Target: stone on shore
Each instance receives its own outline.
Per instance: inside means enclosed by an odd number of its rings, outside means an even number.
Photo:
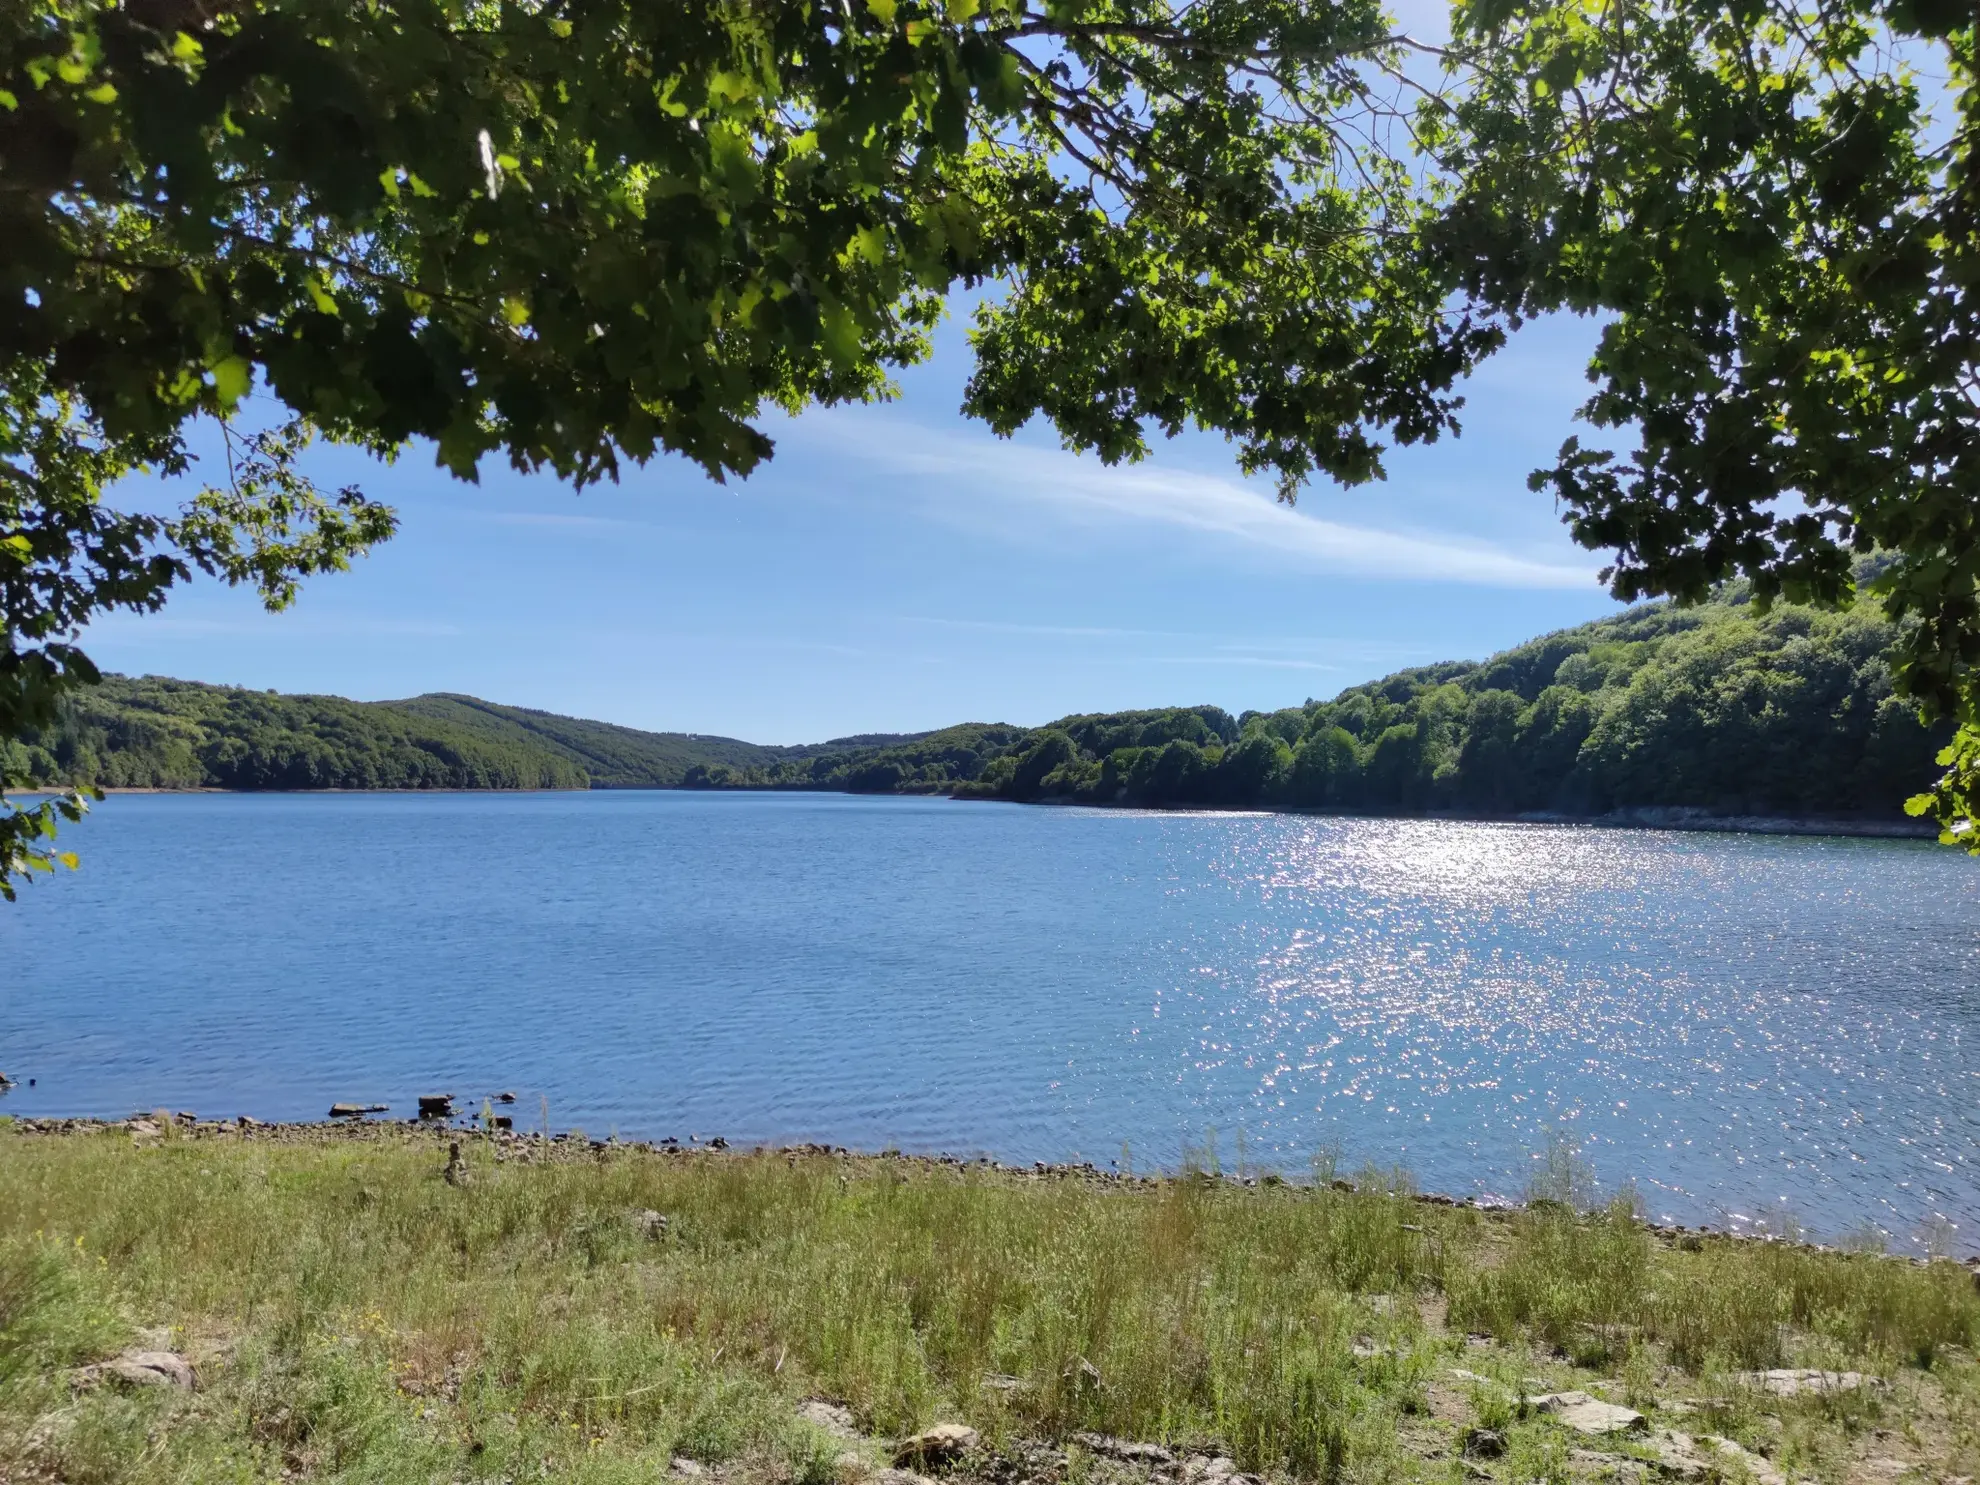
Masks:
[[[860,1437],[853,1415],[843,1406],[821,1399],[812,1399],[801,1404],[797,1410],[798,1416],[832,1436],[841,1439],[855,1439]],[[664,1232],[665,1219],[661,1218],[661,1228]]]
[[[1793,1397],[1806,1394],[1821,1395],[1856,1390],[1877,1380],[1855,1371],[1829,1371],[1805,1368],[1797,1369],[1778,1368],[1769,1370],[1738,1373],[1738,1380],[1745,1385],[1755,1387],[1779,1397]]]
[[[1153,1443],[1135,1442],[1091,1432],[1075,1432],[1071,1440],[1090,1452],[1131,1464],[1150,1466],[1165,1466],[1174,1463],[1174,1456],[1169,1450]]]
[[[1535,1410],[1552,1415],[1566,1427],[1587,1435],[1599,1435],[1638,1430],[1646,1426],[1644,1415],[1628,1408],[1599,1401],[1583,1391],[1568,1391],[1537,1396],[1529,1400]]]
[[[182,1356],[170,1351],[132,1350],[105,1362],[82,1368],[76,1376],[78,1386],[92,1386],[106,1381],[139,1388],[169,1387],[190,1391],[197,1381],[194,1367]]]
[[[1787,1485],[1784,1476],[1766,1459],[1747,1450],[1731,1440],[1712,1435],[1693,1436],[1669,1430],[1659,1430],[1650,1441],[1663,1471],[1680,1479],[1701,1480],[1714,1476],[1748,1474],[1760,1485]]]
[[[976,1430],[960,1423],[941,1423],[901,1441],[894,1455],[894,1464],[898,1469],[918,1465],[924,1468],[956,1461],[977,1447],[980,1437]]]

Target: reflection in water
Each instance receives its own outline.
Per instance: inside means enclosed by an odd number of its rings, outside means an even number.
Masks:
[[[0,914],[0,955],[32,935],[45,976],[0,993],[0,1065],[41,1075],[5,1105],[15,1112],[122,1112],[155,1105],[313,1117],[333,1099],[529,1086],[559,1124],[634,1134],[829,1141],[1043,1158],[1173,1162],[1215,1128],[1227,1164],[1241,1136],[1251,1160],[1296,1172],[1321,1149],[1411,1169],[1425,1188],[1513,1198],[1553,1130],[1567,1133],[1610,1184],[1633,1178],[1651,1211],[1685,1221],[1779,1221],[1784,1207],[1819,1231],[1875,1220],[1902,1242],[1933,1213],[1959,1223],[1962,1249],[1980,1248],[1980,1064],[1967,1040],[1980,1018],[1980,863],[1928,845],[1249,815],[1167,815],[808,796],[599,795],[115,798],[85,830],[86,873],[33,889],[23,912]]]

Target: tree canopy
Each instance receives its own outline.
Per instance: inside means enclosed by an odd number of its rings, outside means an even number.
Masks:
[[[1974,176],[1976,12],[1946,0],[1842,0],[1810,9],[1776,0],[1604,0],[1592,7],[1546,0],[1458,0],[1453,43],[1469,84],[1425,115],[1454,193],[1427,233],[1459,294],[1509,322],[1554,309],[1606,316],[1583,418],[1624,435],[1614,450],[1566,440],[1557,463],[1531,480],[1560,499],[1577,539],[1616,556],[1608,575],[1621,598],[1661,594],[1696,602],[1729,577],[1747,578],[1755,598],[1840,603],[1853,597],[1858,555],[1888,552],[1868,586],[1899,626],[1893,660],[1898,688],[1929,717],[1960,724],[1931,798],[1950,839],[1980,852],[1980,416],[1974,370],[1980,346],[1980,181]]]
[[[950,290],[987,284],[965,407],[1003,433],[1042,415],[1074,446],[1120,460],[1192,422],[1221,432],[1290,499],[1306,480],[1378,478],[1382,446],[1455,432],[1459,379],[1527,316],[1559,308],[1607,315],[1589,421],[1626,430],[1622,454],[1570,445],[1544,473],[1583,542],[1617,552],[1616,591],[1695,598],[1741,574],[1760,598],[1849,599],[1852,552],[1892,551],[1877,591],[1902,628],[1897,681],[1928,713],[1964,723],[1937,803],[1949,827],[1970,826],[1980,753],[1972,384],[1971,15],[1929,0],[1843,0],[1807,16],[1778,0],[1459,0],[1448,47],[1410,42],[1371,0],[251,0],[0,0],[0,738],[51,720],[63,694],[96,678],[75,630],[105,608],[153,609],[195,569],[257,587],[271,606],[391,534],[393,514],[356,490],[317,491],[296,461],[314,434],[392,455],[421,439],[462,479],[492,456],[584,485],[668,450],[726,478],[769,455],[761,412],[885,395],[890,371],[918,359]],[[116,512],[102,497],[134,469],[188,472],[199,421],[218,422],[224,463],[175,518]],[[0,881],[48,860],[43,839],[72,800],[0,815]],[[1952,117],[1934,126],[1904,48],[1944,65]],[[283,412],[242,432],[236,410],[259,387]]]

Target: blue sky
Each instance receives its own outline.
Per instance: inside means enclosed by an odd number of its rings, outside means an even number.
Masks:
[[[1579,321],[1534,324],[1470,383],[1462,439],[1391,454],[1388,482],[1351,490],[1316,484],[1289,510],[1263,482],[1242,481],[1221,438],[1185,436],[1126,469],[1065,453],[1046,428],[1004,442],[955,413],[970,359],[960,324],[945,327],[935,358],[904,378],[898,402],[773,420],[778,456],[750,480],[719,486],[675,460],[578,495],[556,481],[488,467],[478,488],[436,471],[425,448],[378,467],[345,450],[317,450],[319,475],[360,482],[401,509],[402,533],[350,572],[313,581],[289,613],[264,615],[249,595],[204,582],[181,591],[163,614],[101,621],[87,641],[105,669],[378,700],[443,689],[654,729],[712,732],[776,743],[988,719],[1034,724],[1068,712],[1210,701],[1235,711],[1293,704],[1411,664],[1484,655],[1533,635],[1615,610],[1593,577],[1600,559],[1571,543],[1548,497],[1526,491],[1524,477],[1570,433],[1593,327]]]

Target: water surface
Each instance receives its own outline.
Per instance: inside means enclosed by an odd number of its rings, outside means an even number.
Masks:
[[[1874,1222],[1901,1244],[1948,1220],[1962,1252],[1980,1247],[1980,865],[1931,844],[1252,815],[1164,814],[837,795],[568,794],[117,796],[65,835],[84,871],[33,885],[0,922],[0,1069],[39,1081],[7,1095],[0,1112],[120,1115],[157,1106],[274,1118],[319,1117],[333,1100],[375,1100],[407,1113],[417,1092],[516,1090],[518,1122],[642,1137],[691,1136],[1173,1166],[1214,1132],[1220,1159],[1303,1173],[1317,1152],[1407,1167],[1425,1189],[1515,1198],[1554,1131],[1573,1138],[1605,1184],[1634,1179],[1652,1213],[1688,1222],[1796,1221],[1831,1235]]]

